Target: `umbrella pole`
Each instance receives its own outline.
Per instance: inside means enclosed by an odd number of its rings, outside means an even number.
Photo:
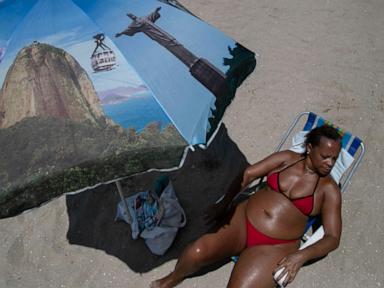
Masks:
[[[117,189],[120,197],[123,203],[125,212],[127,216],[128,221],[129,225],[131,222],[131,218],[128,207],[127,202],[125,200],[125,196],[124,198],[123,192],[120,181],[118,180],[114,183],[116,183]]]

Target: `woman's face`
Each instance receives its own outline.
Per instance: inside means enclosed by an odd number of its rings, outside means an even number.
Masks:
[[[325,137],[321,137],[320,140],[319,145],[313,147],[310,143],[307,148],[308,154],[311,160],[312,165],[314,170],[320,175],[325,176],[329,174],[333,167],[338,157],[341,147],[341,142],[330,139]]]

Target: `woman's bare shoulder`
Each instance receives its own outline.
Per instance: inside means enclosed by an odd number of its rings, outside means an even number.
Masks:
[[[303,158],[302,154],[294,152],[290,150],[285,150],[275,153],[280,155],[281,159],[283,159],[286,164],[289,164],[300,159],[301,158]]]
[[[336,182],[329,173],[328,175],[322,178],[323,180],[323,184],[327,186],[327,188],[338,191],[340,190],[339,187],[339,186]]]
[[[334,197],[338,198],[341,197],[341,192],[339,186],[331,176],[332,175],[327,175],[327,176],[322,178],[321,184],[321,188],[323,191],[324,195],[328,196],[329,197]]]

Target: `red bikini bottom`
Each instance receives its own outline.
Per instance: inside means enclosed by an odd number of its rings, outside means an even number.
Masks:
[[[251,247],[257,245],[273,245],[287,243],[291,243],[297,241],[297,239],[293,239],[289,240],[280,239],[272,238],[262,233],[258,230],[249,222],[248,218],[246,219],[247,239],[247,247]]]

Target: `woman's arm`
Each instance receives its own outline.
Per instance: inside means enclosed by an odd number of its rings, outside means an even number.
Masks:
[[[322,257],[326,255],[330,252],[334,250],[339,246],[341,235],[342,226],[341,211],[341,193],[339,189],[336,184],[332,180],[332,183],[328,184],[330,186],[325,193],[323,202],[321,210],[322,219],[322,223],[324,228],[324,237],[320,240],[307,248],[302,250],[303,254],[305,254],[306,261],[311,260]]]
[[[225,196],[223,200],[231,202],[235,196],[239,193],[243,191],[255,180],[263,177],[272,171],[283,165],[284,163],[289,162],[296,153],[286,150],[287,151],[276,152],[256,163],[247,167],[242,174],[236,177]]]
[[[270,172],[286,163],[292,161],[292,158],[297,157],[297,153],[290,151],[283,151],[274,153],[262,160],[254,164],[249,166],[233,180],[227,192],[224,196],[219,202],[209,206],[205,212],[205,216],[206,222],[209,222],[216,219],[216,218],[220,218],[223,213],[227,210],[235,196],[246,189],[250,183],[257,179],[266,175]]]
[[[255,179],[261,178],[265,176],[271,172],[291,162],[297,160],[294,158],[301,157],[297,153],[287,150],[284,151],[276,152],[272,154],[264,159],[254,164],[247,167],[244,172],[240,188],[242,190],[248,187],[248,185],[252,183]]]
[[[301,266],[308,261],[320,258],[326,255],[330,252],[336,249],[339,245],[342,227],[341,210],[341,194],[339,189],[333,181],[330,183],[326,184],[321,211],[322,217],[322,222],[324,230],[324,237],[317,242],[284,258],[279,262],[275,272],[284,266],[288,273],[285,285],[292,282]]]

